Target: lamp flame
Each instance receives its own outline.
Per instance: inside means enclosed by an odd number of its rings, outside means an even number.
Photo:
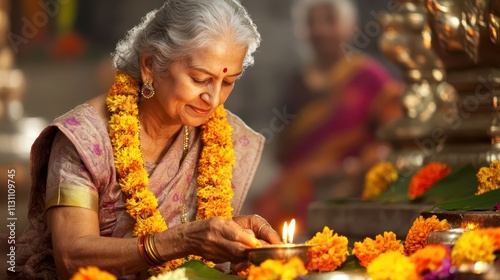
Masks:
[[[285,221],[283,228],[282,235],[283,241],[285,244],[289,243],[293,243],[294,232],[295,230],[295,219],[292,219],[289,224]]]
[[[288,225],[286,221],[285,221],[282,232],[282,239],[285,244],[287,243],[288,226]]]

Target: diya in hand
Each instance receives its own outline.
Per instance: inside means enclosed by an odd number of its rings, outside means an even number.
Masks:
[[[309,254],[308,250],[312,245],[300,244],[293,244],[293,240],[295,228],[295,219],[292,219],[290,223],[285,222],[283,227],[282,236],[283,240],[283,244],[270,244],[264,245],[259,248],[251,248],[247,249],[248,258],[251,263],[255,265],[259,265],[266,260],[270,259],[286,261],[294,257],[298,257],[305,262],[307,261]]]

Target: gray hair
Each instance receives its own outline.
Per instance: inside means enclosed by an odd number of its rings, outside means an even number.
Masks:
[[[245,9],[238,0],[166,0],[161,8],[150,12],[143,18],[140,24],[129,30],[124,39],[118,43],[112,58],[114,65],[118,71],[127,73],[139,82],[141,79],[140,56],[144,54],[153,56],[153,70],[158,71],[163,71],[169,68],[172,63],[189,57],[199,50],[218,40],[231,40],[235,43],[247,46],[247,52],[243,62],[244,69],[254,63],[253,54],[260,44],[261,38],[254,24]]]
[[[311,7],[320,4],[328,4],[334,9],[338,10],[340,15],[344,18],[340,21],[348,25],[356,25],[358,18],[358,9],[356,4],[354,0],[296,0],[292,8],[292,18],[295,24],[294,28],[300,38],[301,37],[308,32],[304,31],[307,30],[307,19],[309,11]]]

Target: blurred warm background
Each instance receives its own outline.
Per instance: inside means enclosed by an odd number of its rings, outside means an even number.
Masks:
[[[29,150],[31,143],[46,123],[77,105],[99,94],[106,92],[112,81],[114,73],[110,65],[109,55],[113,50],[117,41],[149,11],[162,5],[162,0],[137,1],[129,0],[38,0],[0,0],[0,105],[0,180],[2,205],[6,206],[7,190],[7,170],[16,169],[16,236],[24,231],[29,187]],[[283,106],[280,102],[284,86],[292,71],[302,63],[300,42],[294,34],[291,18],[291,0],[242,0],[255,22],[263,38],[261,46],[255,56],[255,66],[248,69],[236,86],[226,107],[241,117],[247,124],[267,137],[266,149],[243,211],[250,211],[250,203],[265,189],[278,167],[274,160],[275,134],[271,124],[277,116],[275,111],[283,111]],[[357,0],[359,11],[359,26],[365,26],[369,22],[373,22],[378,13],[388,11],[389,0]],[[377,43],[379,33],[374,32],[362,45],[362,51],[370,54],[398,78],[399,72],[379,54]],[[2,242],[1,246],[2,260],[6,257],[6,228],[1,226]],[[2,221],[6,221],[7,207],[2,206],[0,217]]]

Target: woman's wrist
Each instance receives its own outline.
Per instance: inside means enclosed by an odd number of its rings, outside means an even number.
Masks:
[[[191,254],[187,245],[188,234],[186,234],[186,230],[188,223],[170,228],[165,231],[158,233],[154,235],[154,245],[159,259],[168,261],[174,259],[183,258]]]

